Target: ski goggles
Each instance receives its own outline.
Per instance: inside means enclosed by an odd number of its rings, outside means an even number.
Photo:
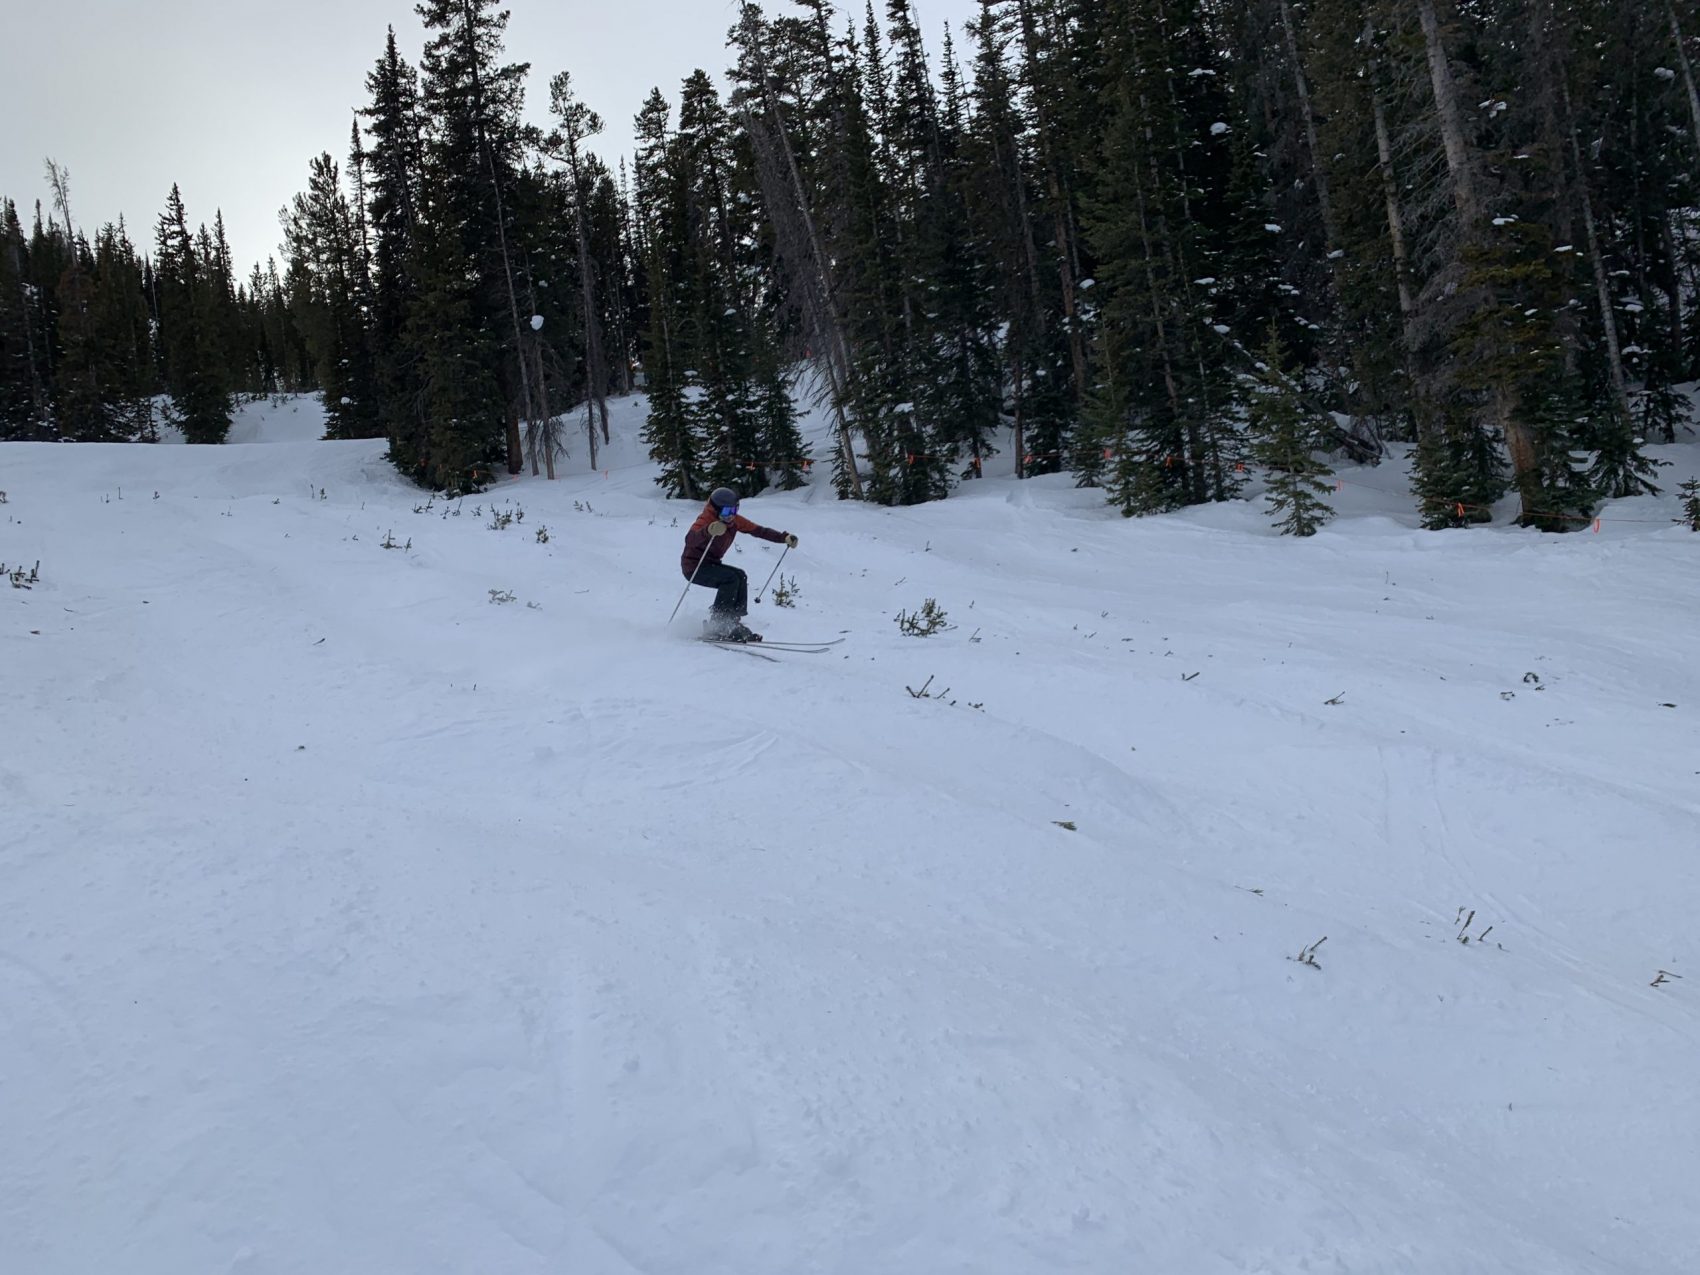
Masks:
[[[738,511],[738,506],[734,505],[722,506],[718,511],[723,519],[729,520],[736,516]]]

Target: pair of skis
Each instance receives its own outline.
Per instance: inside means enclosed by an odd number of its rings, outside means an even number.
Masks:
[[[779,653],[804,654],[825,653],[844,641],[844,637],[818,642],[796,642],[774,641],[744,642],[727,639],[709,638],[699,639],[710,645],[730,651],[739,652],[773,662],[780,662],[777,654],[767,654],[768,650]]]

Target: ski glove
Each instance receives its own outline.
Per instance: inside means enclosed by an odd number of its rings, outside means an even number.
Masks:
[[[714,521],[709,524],[706,529],[707,535],[711,538],[717,538],[725,534],[728,529],[725,523]]]
[[[798,538],[795,534],[787,533],[784,536],[784,542],[788,548],[796,548],[798,544]]]

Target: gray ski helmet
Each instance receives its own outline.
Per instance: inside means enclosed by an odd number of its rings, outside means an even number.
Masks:
[[[722,487],[712,491],[709,500],[716,510],[730,507],[736,508],[740,502],[738,493],[733,489]]]

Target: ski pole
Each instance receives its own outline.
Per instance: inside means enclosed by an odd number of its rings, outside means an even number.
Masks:
[[[708,556],[706,546],[703,555],[689,578],[686,586],[669,617],[668,627],[675,617],[690,589],[694,584],[696,576]]]
[[[789,550],[791,545],[787,544],[773,570],[761,589],[756,594],[755,601],[760,604],[763,595],[772,581]]]
[[[665,618],[669,625],[673,623],[673,615],[678,615],[678,610],[685,605],[685,593],[690,593],[690,588],[697,583],[697,571],[702,570],[702,564],[709,560],[709,547],[707,545],[702,547],[702,558],[697,559],[697,566],[690,571],[690,580],[685,581],[685,592],[678,595],[678,602],[673,603],[673,614]],[[714,542],[726,533],[726,527],[718,522],[710,522],[709,527],[709,542]],[[779,554],[780,561],[784,561],[785,554]]]

